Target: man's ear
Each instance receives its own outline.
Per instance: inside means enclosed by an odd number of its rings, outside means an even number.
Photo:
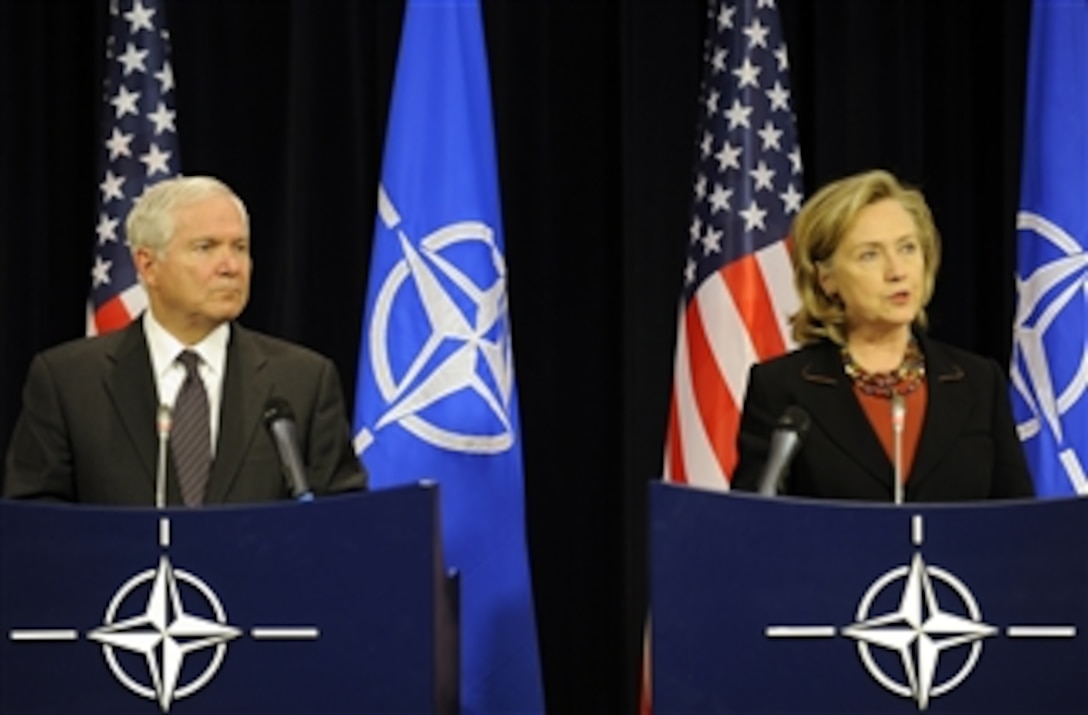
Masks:
[[[145,283],[153,282],[154,267],[157,263],[157,258],[152,250],[145,247],[137,247],[132,252],[132,256],[135,268],[140,279]]]

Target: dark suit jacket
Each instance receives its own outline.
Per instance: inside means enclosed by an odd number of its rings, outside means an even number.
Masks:
[[[156,426],[157,392],[142,324],[139,320],[122,330],[98,337],[73,341],[40,353],[32,361],[24,388],[23,407],[9,443],[3,492],[5,497],[43,499],[101,504],[150,506],[154,504],[158,442]],[[365,487],[366,475],[351,447],[341,385],[333,363],[310,350],[233,325],[227,352],[216,453],[206,493],[206,504],[256,502],[290,498],[275,445],[263,423],[262,413],[271,396],[283,397],[294,410],[300,447],[312,491],[317,495]],[[180,493],[171,465],[167,482],[167,502],[180,505]]]
[[[844,374],[839,348],[829,341],[805,347],[751,368],[738,438],[739,460],[732,484],[736,489],[756,491],[776,422],[789,404],[803,408],[811,418],[810,428],[790,468],[784,492],[796,496],[892,502],[895,470],[853,391],[852,381]],[[1033,497],[1033,486],[1010,411],[1007,378],[995,361],[919,336],[926,363],[927,406],[912,469],[905,487],[905,501],[950,501]]]

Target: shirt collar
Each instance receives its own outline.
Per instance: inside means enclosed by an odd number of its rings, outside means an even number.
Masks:
[[[199,353],[204,364],[216,375],[222,375],[225,367],[226,351],[230,336],[230,323],[224,323],[218,326],[197,344],[188,346],[180,342],[157,321],[150,310],[145,310],[143,316],[143,329],[148,346],[153,370],[156,378],[160,378],[174,366],[177,357],[185,348]]]

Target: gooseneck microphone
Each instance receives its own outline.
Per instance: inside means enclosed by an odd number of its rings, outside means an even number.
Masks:
[[[772,435],[768,459],[765,464],[759,480],[759,494],[771,496],[781,493],[789,465],[797,452],[810,425],[810,417],[803,409],[795,405],[790,405],[782,414]]]
[[[155,505],[157,509],[163,509],[167,505],[165,496],[169,437],[172,426],[172,412],[170,407],[164,404],[160,404],[157,411],[156,420],[156,426],[158,438],[158,447],[155,488]]]
[[[267,403],[263,414],[265,423],[277,448],[287,485],[293,498],[299,501],[312,501],[313,495],[308,485],[298,443],[296,426],[293,411],[284,398],[272,397]]]
[[[905,422],[906,408],[904,399],[899,393],[893,392],[891,402],[892,421],[894,444],[894,503],[898,505],[903,503],[904,498],[902,454],[902,438]]]

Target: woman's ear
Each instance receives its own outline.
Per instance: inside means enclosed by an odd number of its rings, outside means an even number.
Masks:
[[[823,292],[829,299],[833,299],[837,292],[836,284],[832,270],[830,268],[828,261],[820,261],[815,264],[818,282]]]

